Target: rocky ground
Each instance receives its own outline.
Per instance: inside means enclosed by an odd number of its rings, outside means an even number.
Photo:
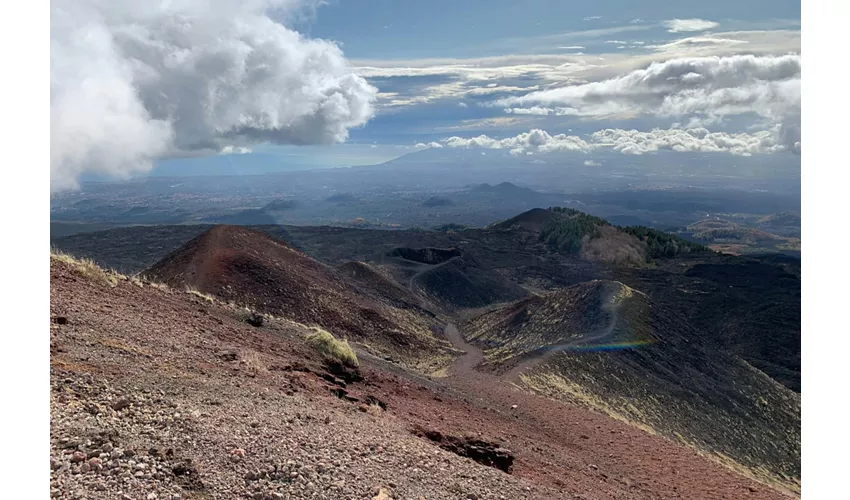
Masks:
[[[246,324],[236,310],[193,294],[128,279],[117,279],[115,287],[99,277],[85,277],[68,265],[51,258],[51,489],[53,498],[120,499],[314,498],[337,499],[538,499],[561,498],[602,499],[772,499],[784,496],[669,442],[594,412],[528,395],[458,362],[443,380],[408,373],[399,366],[361,353],[359,373],[338,369],[304,343],[305,328],[287,320],[267,319],[260,328]]]
[[[122,281],[114,288],[85,279],[60,262],[51,261],[51,489],[53,497],[74,499],[311,498],[327,499],[558,498],[557,492],[449,452],[410,433],[405,423],[373,402],[353,402],[334,396],[321,376],[318,357],[288,339],[299,335],[298,327],[283,322],[254,328],[231,316],[231,312],[188,294]]]

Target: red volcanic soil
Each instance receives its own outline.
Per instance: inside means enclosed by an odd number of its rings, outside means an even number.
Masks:
[[[412,432],[416,433],[423,428],[454,436],[470,436],[495,443],[515,454],[512,474],[558,490],[568,498],[595,499],[655,499],[660,498],[707,499],[785,499],[789,497],[767,486],[740,475],[677,444],[590,410],[537,396],[520,390],[505,378],[476,371],[475,366],[484,358],[480,350],[464,342],[457,331],[450,325],[446,334],[456,347],[467,352],[451,366],[448,378],[437,381],[413,377],[401,371],[386,374],[393,369],[378,360],[370,360],[365,371],[366,378],[376,385],[370,392],[383,401],[394,414],[410,422]]]
[[[75,431],[83,406],[74,402],[97,388],[89,381],[83,391],[71,392],[62,387],[79,379],[101,381],[129,393],[140,390],[154,395],[145,400],[149,406],[161,398],[172,398],[192,416],[187,430],[161,431],[162,422],[121,428],[122,438],[137,447],[165,447],[189,430],[194,443],[174,450],[196,461],[201,479],[216,498],[251,498],[257,484],[244,479],[258,469],[308,450],[318,455],[333,446],[333,458],[355,472],[328,484],[341,489],[319,498],[371,498],[364,488],[392,482],[402,498],[653,499],[786,499],[781,493],[735,473],[687,449],[590,410],[524,393],[503,379],[474,369],[482,354],[462,341],[457,331],[447,327],[447,339],[468,353],[451,366],[447,379],[432,379],[409,371],[359,350],[362,380],[343,383],[326,371],[292,326],[269,324],[254,329],[232,318],[233,311],[174,289],[166,291],[121,281],[115,289],[93,285],[64,266],[51,261],[51,382],[57,395],[51,406],[52,457],[57,465],[50,482],[58,491],[93,474],[74,474],[60,465],[67,455],[58,435]],[[222,227],[193,242],[151,270],[179,285],[190,284],[206,290],[254,290],[254,300],[274,297],[262,287],[285,292],[295,303],[268,305],[291,317],[316,317],[329,311],[309,312],[308,307],[320,307],[322,293],[357,304],[341,282],[320,265],[271,238],[264,242],[252,232]],[[439,435],[443,444],[487,442],[513,456],[510,474],[447,454],[424,435]],[[126,422],[130,416],[103,407],[106,422]],[[88,498],[116,498],[114,490],[100,492],[92,482]],[[230,460],[227,449],[247,449],[246,461]],[[477,492],[474,496],[447,493],[466,483]],[[238,278],[234,268],[262,280],[260,290],[246,278]],[[369,404],[386,407],[379,419],[371,417]],[[160,493],[173,492],[173,483],[157,483]],[[300,487],[298,483],[273,483],[276,488]],[[411,479],[424,466],[432,466],[426,475]],[[270,276],[257,276],[259,261]],[[426,462],[427,453],[443,462]],[[295,499],[305,490],[291,490]]]
[[[413,357],[441,351],[445,346],[438,346],[429,330],[434,320],[422,310],[396,306],[388,301],[381,302],[379,292],[368,296],[344,281],[335,270],[265,234],[241,227],[222,225],[213,228],[172,253],[143,273],[148,278],[177,288],[190,287],[240,305],[248,305],[262,312],[308,324],[320,325],[336,335],[369,341],[394,353]]]

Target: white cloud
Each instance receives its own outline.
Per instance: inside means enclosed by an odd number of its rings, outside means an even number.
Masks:
[[[585,46],[579,45],[572,45],[570,46],[561,46],[557,47],[558,49],[565,50],[582,50],[586,48]]]
[[[769,119],[778,126],[789,148],[799,142],[801,57],[796,55],[758,57],[749,55],[741,56],[673,59],[606,80],[529,93],[524,96],[504,98],[496,102],[512,114],[538,114],[573,115],[599,119],[647,114],[664,117],[700,119],[705,123],[717,122],[728,116],[753,114]]]
[[[349,128],[362,125],[372,116],[376,90],[354,72],[334,43],[305,37],[272,20],[266,12],[274,10],[276,19],[290,20],[319,3],[313,0],[220,0],[141,3],[128,0],[54,0],[51,5],[51,191],[75,187],[80,174],[86,171],[121,176],[150,169],[154,159],[176,155],[214,154],[227,145],[244,146],[256,142],[291,144],[331,143],[346,140]]]
[[[639,155],[664,150],[680,152],[713,152],[747,156],[758,154],[768,154],[789,150],[775,131],[759,131],[752,133],[739,133],[711,132],[704,128],[693,129],[654,129],[648,132],[644,131],[617,129],[605,129],[595,132],[586,140],[578,136],[561,134],[553,135],[543,130],[535,129],[510,137],[499,139],[484,135],[468,138],[453,136],[440,141],[450,148],[468,148],[507,149],[513,154],[548,153],[570,151],[588,153],[596,150],[607,149],[627,154]],[[601,164],[593,160],[588,160],[583,163],[588,166],[597,166]]]
[[[437,142],[430,142],[428,143],[419,143],[415,144],[414,148],[417,149],[441,148],[443,148],[443,145]]]
[[[458,107],[464,108],[468,108],[468,105],[464,102],[459,102],[458,105]]]
[[[607,147],[626,154],[641,154],[664,150],[683,152],[723,152],[745,156],[778,152],[787,149],[778,142],[776,134],[770,131],[762,131],[751,134],[747,133],[736,133],[710,132],[702,127],[697,129],[656,129],[646,132],[634,130],[612,129],[601,130],[592,134],[592,141],[596,147]]]
[[[600,19],[603,17],[601,16],[588,16],[583,18],[583,21],[588,21]]]
[[[695,18],[689,19],[677,19],[667,20],[663,22],[664,26],[672,33],[684,32],[705,31],[718,27],[719,23],[711,21]]]
[[[358,73],[368,78],[444,76],[450,81],[427,86],[413,85],[410,91],[395,88],[393,92],[382,92],[379,96],[380,106],[392,108],[419,105],[442,99],[464,99],[468,96],[499,92],[526,93],[538,88],[571,85],[613,78],[663,60],[693,57],[726,56],[744,53],[754,55],[779,55],[800,51],[800,32],[796,30],[774,30],[770,31],[745,31],[699,35],[663,44],[639,46],[638,42],[610,41],[639,51],[627,50],[581,55],[570,53],[501,56],[477,58],[440,58],[397,60],[354,60]],[[565,34],[552,36],[543,41],[549,47],[578,47],[562,43]],[[503,84],[495,90],[488,90],[487,85],[495,82]]]
[[[502,139],[496,139],[485,135],[469,138],[454,136],[441,140],[449,148],[467,148],[471,147],[493,149],[508,149],[511,154],[517,154],[533,152],[545,153],[569,151],[581,151],[585,152],[591,149],[590,145],[582,139],[576,136],[570,136],[563,134],[551,135],[546,131],[538,129],[533,129],[528,132],[521,133],[516,136]]]
[[[740,54],[757,55],[781,55],[800,52],[801,42],[799,30],[773,30],[771,31],[741,31],[705,34],[683,38],[665,43],[647,46],[655,51],[656,57],[669,58],[719,56],[724,56]]]
[[[433,128],[435,132],[449,132],[472,131],[478,130],[486,128],[503,130],[507,128],[513,128],[522,127],[524,123],[529,123],[533,121],[535,117],[510,117],[501,116],[481,119],[469,119],[461,120],[453,125],[438,126]]]
[[[249,154],[253,151],[250,147],[226,145],[228,146],[223,147],[219,153],[219,154],[224,155],[236,155]]]
[[[586,166],[601,166],[601,163],[598,162],[593,160],[587,160],[582,163]]]

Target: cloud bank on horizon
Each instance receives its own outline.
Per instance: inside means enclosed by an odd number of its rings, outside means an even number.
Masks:
[[[688,119],[687,128],[710,126],[730,116],[745,115],[756,115],[768,122],[776,143],[791,151],[800,152],[801,80],[801,60],[799,55],[768,56],[737,55],[724,57],[679,58],[650,64],[646,69],[639,69],[618,77],[589,83],[537,91],[522,96],[503,98],[495,103],[514,114],[571,115],[595,119],[605,119],[614,116],[633,116],[650,114],[665,118]],[[771,152],[778,149],[768,148]]]
[[[84,171],[121,176],[151,169],[153,161],[160,158],[247,151],[251,143],[266,142],[281,144],[327,144],[346,141],[349,129],[363,125],[373,116],[377,89],[358,76],[335,43],[306,37],[271,18],[286,20],[308,13],[320,3],[306,0],[204,0],[143,3],[120,0],[54,0],[51,5],[51,191],[73,188]]]
[[[590,153],[594,151],[607,149],[625,154],[638,155],[660,151],[723,153],[744,156],[774,153],[788,150],[788,146],[779,142],[772,132],[737,133],[713,132],[701,127],[684,129],[654,129],[647,131],[616,129],[602,129],[591,134],[586,139],[576,135],[558,134],[553,135],[544,130],[534,129],[510,137],[498,139],[484,134],[468,138],[454,136],[427,143],[418,143],[413,147],[417,149],[438,148],[478,148],[508,150],[512,155],[564,152]]]
[[[720,23],[698,19],[677,19],[656,23],[655,33],[690,32],[664,40],[638,39],[608,40],[612,27],[583,41],[581,47],[597,48],[595,53],[514,55],[464,59],[440,59],[397,61],[355,61],[362,74],[379,85],[378,122],[382,116],[409,113],[428,119],[425,110],[438,110],[443,103],[464,102],[467,113],[453,124],[436,129],[474,132],[465,139],[497,136],[507,142],[531,130],[544,130],[555,138],[571,127],[584,128],[587,136],[597,131],[638,129],[640,135],[630,134],[632,147],[616,147],[623,152],[649,152],[658,148],[679,151],[709,151],[754,154],[800,151],[801,77],[800,32],[785,25],[772,29],[706,32]],[[446,135],[417,142],[448,144]],[[469,140],[467,147],[490,147],[488,141]],[[416,93],[407,93],[405,86],[416,83]],[[595,130],[586,130],[596,123],[605,123]],[[644,28],[652,23],[629,24]],[[599,142],[585,136],[587,144]],[[574,49],[580,45],[557,47]]]

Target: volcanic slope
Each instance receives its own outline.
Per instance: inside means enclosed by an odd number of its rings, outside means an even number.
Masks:
[[[365,498],[498,498],[497,493],[513,499],[573,498],[545,485],[478,464],[410,434],[408,422],[369,399],[376,382],[388,383],[371,372],[360,372],[367,380],[344,383],[333,364],[305,341],[312,329],[286,319],[270,318],[259,328],[240,321],[238,308],[164,285],[106,272],[89,263],[51,255],[50,318],[50,485],[52,498],[131,499],[302,498],[358,500]],[[385,389],[394,394],[402,393],[400,384]],[[425,387],[414,386],[416,394],[426,394]],[[634,495],[616,498],[643,499]]]
[[[431,335],[434,318],[421,309],[399,307],[389,301],[382,301],[379,292],[366,296],[342,279],[339,273],[270,236],[241,227],[223,225],[214,227],[170,254],[143,273],[146,278],[178,288],[190,288],[273,315],[290,318],[299,322],[319,325],[338,336],[351,338],[376,350],[376,354],[391,355],[411,366],[424,371],[436,370],[448,363],[451,357],[450,344]]]
[[[652,302],[645,294],[615,281],[593,281],[526,299],[480,315],[463,328],[469,341],[484,349],[485,365],[542,395],[588,405],[609,414],[697,448],[728,464],[792,491],[798,489],[800,474],[800,397],[740,359],[703,342],[702,335],[676,315]]]
[[[444,311],[453,311],[481,307],[496,303],[509,302],[527,296],[528,292],[522,287],[494,271],[483,268],[472,255],[457,248],[415,248],[399,247],[384,254],[379,260],[382,264],[392,269],[396,280],[407,284],[409,290],[420,295],[439,306]]]
[[[336,267],[339,273],[362,294],[401,309],[413,309],[429,317],[438,317],[431,311],[434,308],[420,297],[398,283],[384,270],[379,265],[366,263],[358,261],[351,261]]]
[[[778,500],[786,497],[671,442],[589,410],[522,392],[487,373],[475,372],[459,380],[426,378],[358,349],[359,367],[344,371],[308,342],[312,329],[285,318],[268,317],[259,328],[242,322],[239,308],[199,294],[101,270],[91,263],[51,254],[50,269],[51,496],[55,498],[301,498],[356,500],[372,498],[417,499],[552,499],[647,500],[651,499]],[[507,473],[487,464],[490,457],[513,461]]]

